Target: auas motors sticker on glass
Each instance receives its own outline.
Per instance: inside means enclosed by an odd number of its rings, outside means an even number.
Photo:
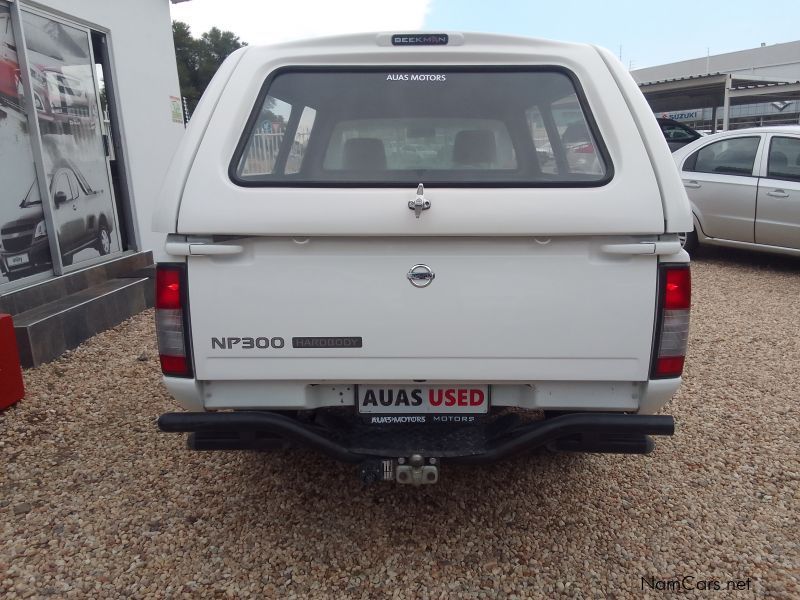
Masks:
[[[410,81],[433,82],[446,82],[446,74],[413,73],[393,73],[386,76],[386,81]]]

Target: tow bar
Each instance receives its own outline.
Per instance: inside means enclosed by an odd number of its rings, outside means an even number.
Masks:
[[[363,483],[389,482],[417,486],[438,483],[440,463],[487,464],[542,447],[556,451],[646,454],[653,450],[651,435],[673,435],[675,425],[673,417],[668,415],[641,415],[618,413],[573,413],[525,423],[514,422],[497,431],[492,428],[497,421],[486,426],[458,429],[458,436],[450,440],[438,429],[414,429],[415,436],[408,436],[409,429],[372,427],[365,429],[346,422],[344,427],[327,429],[287,415],[266,411],[235,411],[231,412],[169,413],[159,416],[158,425],[163,432],[189,432],[189,447],[195,450],[254,449],[306,446],[339,460],[358,465]]]
[[[426,459],[419,454],[413,454],[409,457],[400,457],[396,459],[376,460],[366,460],[360,464],[360,476],[364,484],[370,484],[382,481],[395,481],[399,484],[418,486],[428,484],[434,484],[438,482],[438,461],[435,457]]]

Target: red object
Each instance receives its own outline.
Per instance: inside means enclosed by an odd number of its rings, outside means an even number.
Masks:
[[[170,376],[187,376],[191,373],[186,356],[175,356],[160,354],[160,362],[163,374]]]
[[[685,357],[683,356],[669,356],[667,357],[658,357],[656,363],[655,375],[658,377],[667,378],[672,378],[680,376],[684,367]]]
[[[181,288],[180,284],[181,276],[181,270],[177,268],[173,268],[159,265],[157,269],[156,278],[156,308],[161,309],[182,309],[181,302]]]
[[[156,324],[161,368],[164,375],[175,377],[192,377],[192,372],[188,341],[185,329],[185,264],[158,264],[156,272]]]
[[[683,309],[689,309],[691,298],[691,281],[690,270],[687,266],[683,267],[670,267],[666,269],[664,308],[668,310]]]
[[[24,397],[24,386],[15,333],[11,316],[6,314],[0,314],[0,409],[5,409],[16,403]]]
[[[689,265],[668,265],[662,265],[662,277],[660,287],[661,298],[658,319],[659,338],[655,340],[656,354],[651,373],[651,378],[675,378],[681,376],[684,367],[688,332],[688,322],[691,305],[691,277]]]

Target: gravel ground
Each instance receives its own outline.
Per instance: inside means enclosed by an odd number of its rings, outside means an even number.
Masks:
[[[538,455],[483,468],[445,466],[440,485],[416,489],[386,485],[362,489],[353,468],[312,454],[189,453],[181,436],[157,433],[154,418],[176,406],[160,385],[150,311],[92,339],[55,362],[26,373],[27,399],[0,415],[0,596],[7,598],[51,596],[60,598],[165,597],[413,597],[417,598],[484,597],[670,597],[672,592],[650,590],[641,578],[665,581],[690,576],[691,582],[741,580],[750,591],[694,592],[695,596],[800,598],[800,405],[800,261],[706,249],[694,264],[695,299],[686,383],[669,408],[678,421],[678,431],[650,456]]]

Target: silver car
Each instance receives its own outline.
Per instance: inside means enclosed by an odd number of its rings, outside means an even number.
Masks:
[[[701,138],[676,151],[673,156],[680,173],[693,210],[695,229],[685,235],[685,247],[689,252],[700,243],[745,248],[800,256],[800,126],[773,126],[729,131]]]

